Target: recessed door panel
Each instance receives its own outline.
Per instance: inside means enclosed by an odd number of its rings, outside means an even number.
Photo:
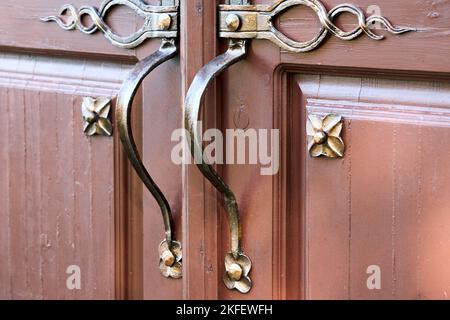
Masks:
[[[341,160],[317,159],[306,156],[304,170],[306,187],[305,194],[301,195],[305,204],[305,280],[306,298],[361,299],[446,299],[450,274],[444,266],[448,264],[450,257],[445,249],[449,245],[447,212],[450,207],[449,196],[450,180],[445,167],[449,160],[450,151],[443,142],[450,137],[450,114],[447,102],[450,97],[450,86],[445,82],[340,77],[323,75],[309,76],[300,76],[295,77],[296,87],[302,97],[293,108],[301,108],[304,115],[340,114],[344,119],[344,139],[346,146],[345,157]],[[379,274],[379,286],[375,281]],[[300,126],[304,118],[298,120]]]

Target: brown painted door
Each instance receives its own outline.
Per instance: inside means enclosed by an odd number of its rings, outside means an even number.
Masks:
[[[142,193],[142,185],[130,167],[121,146],[117,129],[111,137],[95,136],[89,137],[84,134],[81,108],[84,97],[113,99],[110,120],[114,118],[115,98],[128,73],[137,61],[158,49],[160,41],[147,41],[136,49],[128,50],[115,47],[99,32],[89,36],[77,31],[64,31],[55,24],[40,22],[41,17],[57,14],[66,1],[55,0],[25,1],[1,1],[0,70],[0,250],[0,299],[108,299],[142,297],[144,285],[151,291],[149,283],[162,284],[172,293],[179,284],[175,282],[162,282],[158,269],[148,272],[144,282],[141,272],[150,260],[152,268],[159,259],[155,250],[163,237],[161,218],[150,196]],[[152,162],[152,173],[169,198],[178,195],[182,169],[170,163],[170,148],[163,145],[163,141],[180,122],[180,73],[178,57],[163,65],[150,76],[136,96],[133,118],[134,134],[143,152],[146,163]],[[136,31],[142,22],[133,10],[118,5],[108,17],[108,24],[120,35],[127,35]],[[84,5],[100,6],[101,0],[75,0],[68,2],[78,8]],[[145,147],[141,147],[142,130],[147,130]],[[173,206],[177,217],[182,202],[177,201]],[[143,215],[143,211],[156,216],[153,221]],[[157,107],[150,101],[162,96]],[[79,284],[70,276],[80,274]]]
[[[220,165],[216,167],[235,194],[241,214],[244,251],[252,260],[252,290],[246,295],[226,289],[222,281],[224,256],[229,250],[229,231],[221,197],[194,165],[175,165],[171,159],[173,130],[183,126],[183,100],[196,73],[213,58],[226,50],[227,40],[218,37],[218,0],[181,0],[179,55],[149,74],[136,98],[132,124],[146,165],[168,200],[175,218],[176,236],[183,244],[183,279],[175,280],[160,276],[158,246],[164,234],[158,206],[133,172],[121,148],[116,130],[111,137],[87,137],[83,132],[81,106],[83,97],[111,97],[113,118],[116,95],[133,64],[157,50],[160,40],[150,40],[132,51],[113,47],[100,33],[89,35],[61,30],[56,25],[40,23],[39,18],[56,12],[67,1],[53,0],[3,0],[0,7],[5,16],[0,21],[0,221],[0,298],[57,299],[89,298],[102,299],[127,298],[162,299],[382,299],[446,299],[450,291],[450,221],[447,216],[450,209],[449,132],[450,72],[447,55],[450,48],[450,5],[444,1],[353,0],[359,8],[377,10],[395,24],[417,27],[420,31],[397,36],[375,29],[375,33],[386,34],[386,40],[376,42],[363,35],[350,43],[329,36],[317,50],[307,53],[290,53],[265,40],[250,41],[247,58],[226,70],[208,89],[201,114],[204,128],[233,129],[280,129],[280,165],[277,175],[261,176],[260,165]],[[340,114],[344,119],[343,138],[346,148],[343,159],[311,158],[307,149],[306,124],[308,115]],[[282,14],[277,20],[277,27],[294,40],[310,40],[321,27],[313,11],[299,6]],[[107,22],[121,34],[134,32],[142,22],[131,9],[117,8]],[[345,14],[335,20],[336,24],[347,31],[357,26],[355,16]],[[66,286],[75,265],[81,273],[80,289]],[[100,6],[101,0],[70,0],[74,6]],[[323,0],[328,10],[342,3],[338,0]],[[274,0],[253,0],[253,4],[269,4]]]
[[[415,27],[419,31],[395,36],[375,26],[374,33],[386,35],[384,41],[373,41],[363,34],[354,41],[342,41],[331,35],[316,50],[306,53],[290,53],[265,40],[253,40],[248,48],[247,58],[230,67],[209,90],[204,105],[204,126],[225,129],[280,129],[280,170],[276,176],[260,176],[261,165],[222,165],[219,171],[236,195],[243,223],[243,249],[252,260],[252,290],[246,295],[227,290],[222,283],[223,255],[230,250],[228,226],[221,199],[209,183],[205,183],[195,166],[188,166],[184,172],[185,276],[183,281],[187,298],[260,299],[447,299],[450,291],[450,273],[447,267],[450,262],[450,177],[448,167],[450,159],[449,137],[450,70],[448,66],[450,6],[447,2],[421,1],[356,0],[352,2],[370,15],[375,12],[389,19],[393,24]],[[187,1],[185,27],[187,34],[184,47],[187,65],[187,84],[200,67],[216,55],[225,51],[227,41],[211,31],[212,26],[217,30],[216,7],[206,1]],[[310,115],[338,114],[344,118],[343,138],[346,148],[343,159],[311,158],[307,148],[306,117]],[[312,39],[321,27],[314,12],[302,5],[283,13],[277,20],[277,27],[291,38],[300,41]],[[344,13],[333,21],[345,31],[357,27],[356,17]],[[343,2],[338,0],[323,0],[328,11]],[[271,4],[273,0],[257,0],[252,4]],[[214,42],[218,47],[217,53],[212,49]]]

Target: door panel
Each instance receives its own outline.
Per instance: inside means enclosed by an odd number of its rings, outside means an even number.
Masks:
[[[306,209],[305,233],[306,277],[306,298],[363,299],[446,299],[450,275],[444,266],[448,263],[450,258],[446,249],[449,243],[448,230],[449,225],[445,213],[450,204],[448,198],[450,180],[446,168],[449,150],[439,142],[448,137],[450,87],[447,82],[379,79],[375,78],[354,78],[322,75],[306,76],[299,75],[293,78],[301,99],[293,106],[312,114],[341,114],[345,120],[345,139],[347,147],[344,159],[339,161],[305,158],[306,195],[299,195],[304,198]],[[368,290],[367,285],[367,268],[375,265],[381,268],[381,290]],[[299,123],[305,123],[303,117]]]
[[[247,57],[224,72],[207,93],[216,99],[205,99],[202,117],[204,128],[217,127],[223,130],[237,128],[236,115],[244,113],[251,129],[280,129],[280,172],[272,178],[259,175],[259,167],[250,165],[231,165],[217,166],[219,171],[236,196],[243,226],[243,249],[253,262],[251,274],[254,288],[246,295],[226,289],[220,281],[224,270],[222,257],[229,249],[229,229],[221,203],[215,190],[201,184],[196,166],[187,166],[184,177],[189,201],[184,202],[184,213],[188,222],[205,221],[209,224],[190,223],[183,228],[195,236],[184,240],[191,247],[186,268],[197,270],[197,274],[187,272],[184,284],[189,290],[195,282],[197,286],[188,298],[216,297],[203,285],[205,277],[216,269],[217,297],[228,299],[330,298],[335,299],[388,298],[446,298],[447,273],[435,265],[440,261],[444,266],[449,257],[443,249],[449,245],[447,238],[439,233],[434,235],[442,246],[424,253],[423,232],[431,233],[438,223],[445,230],[445,217],[434,225],[420,222],[425,209],[432,216],[434,199],[423,200],[427,188],[434,189],[437,181],[446,190],[449,179],[443,174],[441,180],[430,180],[430,171],[446,170],[441,162],[431,166],[424,153],[425,148],[442,151],[438,136],[445,136],[447,92],[448,67],[444,52],[450,48],[444,34],[449,28],[450,9],[447,4],[422,1],[413,6],[407,1],[380,1],[376,3],[362,0],[353,3],[364,10],[375,3],[393,24],[417,27],[419,31],[397,36],[378,30],[374,32],[387,35],[383,41],[374,41],[363,36],[353,41],[342,41],[330,36],[314,51],[302,54],[287,53],[265,40],[251,40]],[[347,150],[343,160],[310,159],[307,151],[305,127],[307,111],[323,114],[324,110],[342,112],[346,126],[344,137]],[[278,27],[294,39],[308,40],[320,30],[316,19],[305,7],[287,10],[278,20]],[[199,37],[199,30],[188,32],[187,43],[192,44],[184,55],[204,55],[203,48],[193,48],[200,38],[204,43],[219,42],[222,46],[215,56],[224,52],[227,40],[212,35],[205,39],[205,26]],[[367,289],[367,267],[378,265],[382,273],[382,290]],[[344,15],[335,22],[347,31],[356,27],[356,17]],[[202,251],[206,232],[221,239],[212,249]],[[219,231],[207,218],[215,212],[221,221]],[[331,0],[322,2],[329,9],[344,2]],[[260,0],[251,4],[271,4],[272,0]],[[442,207],[449,205],[441,194],[439,198]],[[203,10],[203,21],[209,21],[210,16]],[[219,204],[218,210],[210,206],[211,201]],[[204,65],[192,60],[199,70]],[[430,201],[427,210],[421,201]],[[200,251],[202,256],[191,260]],[[217,114],[211,120],[207,114]]]
[[[109,137],[89,138],[83,133],[81,108],[82,96],[91,94],[113,96],[127,71],[127,66],[117,64],[101,65],[84,60],[44,57],[31,55],[3,54],[1,60],[3,86],[0,90],[2,163],[1,170],[1,233],[1,298],[8,299],[114,298],[115,259],[114,236],[115,211],[114,204],[115,187],[114,140]],[[67,268],[73,265],[79,266],[82,273],[82,290],[69,290],[66,286]]]
[[[79,8],[84,5],[99,6],[102,0],[76,1],[43,0],[39,1],[3,1],[0,10],[8,13],[0,23],[4,31],[0,37],[1,58],[0,69],[2,141],[1,158],[6,165],[0,167],[1,187],[1,253],[4,263],[0,263],[0,298],[56,298],[107,298],[168,298],[181,297],[181,287],[179,282],[161,279],[157,249],[164,236],[161,214],[153,199],[146,192],[143,203],[143,188],[123,152],[118,133],[114,128],[113,137],[85,137],[82,126],[81,103],[83,97],[105,97],[113,99],[111,119],[114,127],[115,96],[135,63],[158,49],[161,40],[150,40],[133,50],[117,49],[99,32],[89,35],[76,31],[65,31],[53,23],[43,23],[38,18],[58,13],[63,4],[69,3]],[[139,149],[144,150],[143,159],[157,182],[169,191],[168,199],[175,208],[181,204],[180,167],[171,166],[158,156],[165,151],[160,146],[170,144],[170,136],[163,133],[180,126],[179,60],[155,70],[136,95],[132,116],[133,132]],[[118,6],[108,15],[107,22],[115,32],[121,35],[131,34],[144,22],[133,10]],[[68,290],[66,268],[71,265],[79,266],[81,271],[81,290]],[[142,131],[144,127],[148,133],[143,141]],[[159,0],[149,0],[148,4],[157,4]],[[166,100],[160,99],[160,95],[170,97]],[[145,204],[146,221],[142,211]],[[165,173],[157,168],[165,168]],[[24,191],[18,194],[15,189]]]

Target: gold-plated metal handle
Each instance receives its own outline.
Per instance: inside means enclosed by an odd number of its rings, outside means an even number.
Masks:
[[[41,21],[48,22],[56,22],[63,30],[70,30],[77,29],[81,32],[88,35],[101,31],[104,35],[114,46],[131,49],[136,47],[149,38],[176,38],[178,31],[178,14],[179,0],[164,0],[164,6],[161,0],[159,5],[149,5],[141,0],[104,0],[98,9],[92,6],[83,6],[79,9],[72,5],[68,4],[64,5],[61,9],[58,16],[49,16],[41,18]],[[116,5],[121,5],[126,6],[135,11],[137,15],[144,19],[144,23],[142,27],[131,35],[126,36],[122,36],[115,34],[105,21],[109,11]],[[89,16],[93,24],[86,26],[82,21],[83,16]],[[67,13],[69,16],[67,22],[63,21],[62,16]]]
[[[205,158],[201,142],[201,130],[198,125],[201,101],[210,82],[227,68],[240,60],[244,59],[246,54],[246,41],[252,39],[265,39],[274,43],[284,50],[297,53],[310,51],[317,48],[329,33],[343,40],[352,40],[364,33],[372,39],[381,40],[383,36],[375,34],[369,28],[369,23],[380,22],[390,33],[399,34],[416,30],[408,27],[394,27],[386,18],[379,16],[372,16],[366,19],[364,12],[359,8],[350,4],[339,5],[328,12],[320,0],[276,0],[270,5],[251,5],[249,0],[226,0],[225,4],[219,6],[219,31],[220,37],[229,39],[229,47],[226,53],[217,57],[203,67],[195,77],[188,91],[185,103],[185,125],[190,134],[191,152],[196,161],[201,160],[197,165],[201,172],[223,196],[230,226],[231,240],[231,252],[225,256],[225,266],[226,270],[223,280],[228,289],[236,289],[243,293],[249,292],[252,286],[249,275],[252,265],[251,261],[243,252],[241,248],[241,226],[237,202],[234,194]],[[291,7],[297,5],[304,5],[313,9],[319,18],[322,27],[315,38],[306,42],[293,41],[274,27],[273,20],[276,16]],[[336,158],[344,156],[344,144],[339,135],[342,128],[340,117],[336,116],[332,118],[320,119],[320,124],[315,127],[311,124],[308,141],[311,154],[318,157],[322,155]],[[337,15],[345,12],[353,14],[358,18],[359,26],[353,30],[348,32],[339,29],[332,21]],[[324,128],[324,123],[331,119],[334,128]]]
[[[161,64],[175,56],[177,52],[174,39],[163,39],[160,49],[137,64],[123,84],[117,98],[116,115],[116,122],[121,140],[125,151],[130,161],[138,175],[157,202],[160,208],[163,218],[165,230],[165,239],[160,246],[160,266],[162,274],[167,277],[177,278],[181,278],[181,261],[182,257],[181,252],[181,244],[173,239],[173,221],[170,207],[168,202],[164,195],[149,174],[142,161],[135,143],[132,131],[131,122],[131,112],[134,98],[138,89],[142,82],[149,73]]]
[[[209,163],[208,159],[205,159],[201,141],[202,134],[198,124],[202,99],[209,84],[216,77],[227,68],[245,57],[246,53],[246,40],[230,40],[229,47],[227,52],[215,58],[201,69],[195,77],[188,91],[185,102],[185,126],[190,135],[190,147],[192,155],[195,159],[201,159],[197,165],[202,173],[223,196],[230,226],[231,240],[231,253],[227,254],[225,263],[226,271],[224,278],[224,282],[229,289],[236,289],[244,293],[248,292],[251,288],[252,284],[248,275],[251,269],[251,261],[243,252],[241,246],[241,226],[237,202],[234,194],[228,186]]]

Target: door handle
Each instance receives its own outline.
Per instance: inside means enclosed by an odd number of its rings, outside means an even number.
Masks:
[[[60,16],[51,16],[40,19],[45,22],[55,22],[62,28],[66,30],[77,29],[83,33],[89,35],[99,31],[115,46],[129,49],[137,47],[148,38],[163,38],[159,50],[137,63],[123,84],[118,94],[116,109],[116,123],[124,150],[136,172],[144,184],[158,203],[163,217],[165,232],[165,238],[160,244],[159,248],[160,260],[159,264],[161,272],[166,278],[182,278],[182,256],[181,243],[175,240],[173,236],[173,219],[169,203],[164,195],[152,178],[143,163],[135,143],[131,126],[131,111],[134,99],[138,89],[142,82],[149,73],[164,62],[174,57],[178,51],[174,41],[178,35],[178,18],[179,0],[160,0],[157,6],[148,5],[141,0],[104,0],[98,9],[91,6],[83,6],[79,10],[71,5],[64,5],[59,14],[69,13],[71,20],[65,23]],[[112,7],[118,5],[124,5],[134,10],[136,14],[144,18],[144,25],[136,32],[127,36],[120,36],[114,33],[105,22],[105,18]],[[82,18],[85,14],[89,16],[94,24],[88,26],[82,24]]]
[[[176,55],[177,51],[174,39],[163,39],[160,49],[137,64],[123,84],[117,98],[116,113],[116,122],[123,147],[131,163],[139,177],[158,203],[163,217],[165,232],[165,240],[161,242],[159,250],[160,254],[160,268],[163,275],[167,277],[180,278],[182,274],[182,268],[181,261],[182,257],[181,248],[181,244],[173,239],[173,219],[169,203],[162,192],[154,181],[145,167],[142,161],[133,136],[131,124],[131,114],[133,101],[139,87],[147,75],[158,66]]]
[[[227,254],[225,260],[226,272],[223,278],[225,285],[230,289],[236,288],[239,292],[248,293],[252,286],[250,277],[248,276],[252,265],[250,258],[243,253],[241,246],[241,237],[242,233],[239,212],[237,202],[233,192],[211,165],[205,161],[201,139],[202,134],[198,125],[201,103],[203,97],[205,93],[206,89],[213,79],[230,66],[244,58],[246,54],[245,40],[230,40],[229,48],[225,53],[215,58],[201,69],[195,77],[188,91],[185,101],[185,126],[189,133],[190,139],[189,138],[191,152],[194,159],[203,159],[197,166],[201,172],[223,196],[226,210],[230,227],[231,241],[231,252]]]
[[[249,0],[226,0],[225,5],[219,5],[219,37],[228,39],[228,49],[224,54],[220,55],[201,68],[195,77],[188,91],[185,101],[185,126],[190,134],[190,147],[193,158],[202,160],[197,165],[201,172],[223,196],[230,227],[231,241],[231,252],[225,256],[225,273],[223,277],[224,283],[228,289],[236,289],[242,293],[246,293],[251,290],[252,284],[249,275],[252,265],[250,258],[243,251],[241,247],[241,228],[240,217],[236,197],[232,191],[205,158],[201,141],[201,133],[198,124],[202,99],[210,82],[230,66],[245,58],[247,42],[252,39],[264,39],[272,42],[281,48],[289,52],[298,53],[311,51],[317,48],[325,39],[329,33],[342,40],[352,40],[364,33],[370,38],[376,40],[382,40],[384,36],[375,34],[369,27],[370,23],[377,22],[382,24],[386,30],[394,34],[400,34],[416,30],[409,27],[395,27],[385,18],[381,16],[373,16],[366,18],[364,12],[359,8],[350,4],[339,5],[328,11],[319,0],[276,0],[270,5],[251,5]],[[303,42],[294,41],[275,28],[273,21],[275,17],[289,8],[298,5],[303,5],[312,9],[317,15],[321,24],[321,28],[316,36],[309,41]],[[348,32],[342,30],[333,23],[333,18],[342,13],[349,13],[355,15],[358,20],[358,27]]]

